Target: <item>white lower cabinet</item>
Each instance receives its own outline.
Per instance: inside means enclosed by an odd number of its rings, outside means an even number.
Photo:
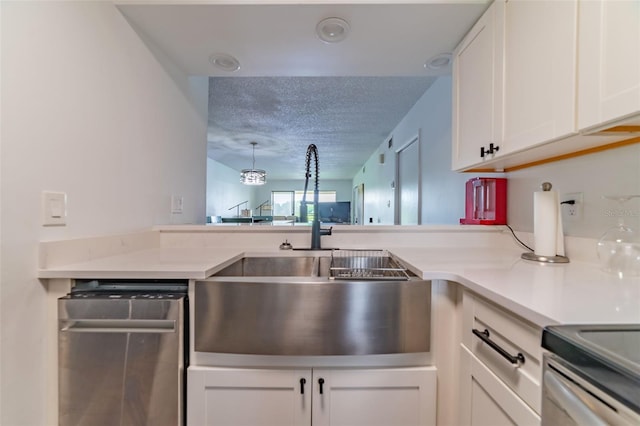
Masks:
[[[264,426],[288,426],[309,425],[311,420],[311,369],[297,370],[243,369],[195,367],[191,366],[188,370],[187,385],[187,426],[237,426],[241,425]],[[300,387],[300,381],[304,379],[302,393]]]
[[[525,426],[529,425],[536,426],[540,425],[540,416],[530,407],[482,362],[465,347],[461,346],[461,371],[462,375],[461,386],[461,424],[476,426],[499,426],[514,425]]]
[[[460,421],[461,425],[485,426],[499,426],[503,425],[540,426],[541,384],[541,367],[542,351],[540,345],[541,329],[517,316],[470,292],[464,292],[463,301],[462,340],[460,344]]]
[[[187,426],[286,426],[290,425],[319,426],[389,426],[418,426],[435,425],[436,367],[353,369],[252,369],[201,367],[191,366],[188,371],[187,408]]]
[[[366,426],[435,425],[436,411],[436,369],[432,367],[401,369],[313,369],[314,382],[312,424],[316,426]],[[318,380],[324,380],[323,393],[319,393]]]

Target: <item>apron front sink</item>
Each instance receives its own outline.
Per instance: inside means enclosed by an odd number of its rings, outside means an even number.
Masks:
[[[317,273],[304,276],[216,276],[195,283],[194,314],[195,318],[194,341],[197,352],[271,355],[353,355],[428,352],[430,348],[430,325],[431,283],[414,277],[404,281],[331,280],[325,275],[319,261],[314,261]]]

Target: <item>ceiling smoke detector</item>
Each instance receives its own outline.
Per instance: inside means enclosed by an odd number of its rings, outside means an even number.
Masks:
[[[335,43],[343,41],[347,36],[350,30],[350,26],[348,22],[340,18],[333,17],[331,18],[327,18],[319,22],[316,27],[316,33],[321,40],[327,43]]]
[[[435,56],[426,61],[424,67],[429,70],[442,70],[450,66],[452,59],[452,53],[443,53]]]
[[[224,53],[213,53],[209,58],[210,63],[219,69],[225,71],[230,72],[234,72],[240,69],[240,64],[238,60],[234,56]]]

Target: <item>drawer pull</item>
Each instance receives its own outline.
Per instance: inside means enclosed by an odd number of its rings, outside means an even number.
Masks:
[[[488,330],[480,331],[474,328],[472,331],[474,335],[475,335],[506,359],[512,364],[522,364],[525,362],[525,358],[523,354],[519,353],[515,356],[510,354],[496,343],[490,339],[490,334]]]

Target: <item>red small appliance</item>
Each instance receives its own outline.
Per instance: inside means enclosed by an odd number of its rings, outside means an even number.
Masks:
[[[466,190],[465,217],[460,219],[461,224],[502,225],[507,224],[507,178],[489,178],[477,177],[471,179],[466,182]]]

